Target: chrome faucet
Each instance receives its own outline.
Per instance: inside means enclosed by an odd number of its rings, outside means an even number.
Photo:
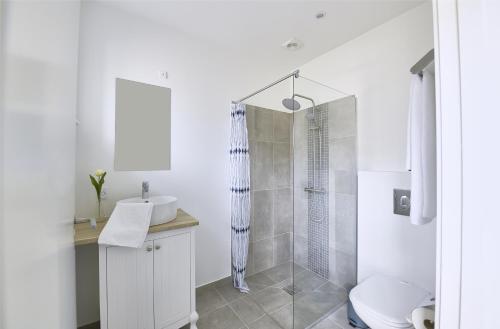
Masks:
[[[149,182],[147,181],[143,181],[142,184],[142,199],[148,199],[149,197]]]

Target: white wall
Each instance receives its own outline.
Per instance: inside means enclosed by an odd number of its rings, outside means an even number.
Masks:
[[[360,206],[358,214],[358,280],[360,281],[375,273],[382,273],[413,282],[433,293],[435,288],[436,248],[436,240],[435,235],[436,225],[435,221],[423,226],[416,226],[410,223],[409,217],[393,214],[393,188],[410,189],[410,174],[406,172],[386,172],[360,171],[358,177],[358,201]]]
[[[461,328],[477,327],[484,328],[500,327],[500,319],[498,315],[500,288],[500,265],[498,261],[498,252],[500,248],[500,216],[497,209],[500,181],[500,154],[499,150],[500,132],[498,126],[500,119],[500,102],[498,98],[500,69],[499,61],[500,55],[500,46],[498,38],[500,34],[500,5],[499,1],[483,0],[473,2],[461,0],[459,4],[459,16],[462,103],[463,151],[463,210],[462,303]]]
[[[438,328],[447,329],[460,329],[461,293],[461,286],[462,210],[462,122],[461,103],[459,33],[457,15],[457,1],[433,1],[434,9],[434,25],[436,46],[435,51],[437,115],[437,150],[439,155],[437,159],[438,186],[437,237],[437,267],[436,290],[436,324]]]
[[[357,96],[358,128],[358,166],[360,170],[405,171],[406,133],[410,77],[409,68],[433,47],[432,6],[427,3],[409,11],[349,42],[299,67],[302,75]],[[301,91],[299,86],[295,91]]]
[[[4,76],[4,50],[5,48],[3,43],[5,27],[5,21],[3,12],[4,8],[4,3],[0,2],[0,51],[0,77]],[[4,318],[4,270],[5,266],[4,257],[4,248],[0,248],[0,319],[5,319]],[[4,181],[3,176],[4,172],[3,167],[4,152],[3,151],[4,138],[2,133],[0,133],[0,186],[3,186]],[[0,211],[0,241],[3,241],[4,235],[4,215],[3,211]],[[0,127],[3,127],[4,123],[4,106],[0,102]],[[3,100],[4,79],[0,78],[0,100]],[[3,209],[3,188],[0,188],[0,209]],[[0,329],[4,329],[4,321],[0,320]]]
[[[500,5],[499,1],[481,0],[476,1],[457,0],[444,2],[435,2],[437,27],[438,53],[439,62],[437,72],[440,76],[439,95],[440,127],[443,155],[441,166],[442,175],[441,212],[440,251],[441,261],[439,323],[441,329],[470,328],[500,328],[500,320],[498,315],[500,288],[500,266],[498,259],[500,226],[498,211],[498,195],[500,158],[498,144],[500,133],[498,127],[500,102],[498,96],[500,67],[498,60],[500,53],[498,38],[500,31]]]
[[[232,99],[239,97],[286,72],[288,68],[277,66],[271,67],[252,62],[251,58],[236,57],[232,49],[215,49],[213,45],[189,37],[173,29],[118,10],[97,2],[83,2],[81,13],[79,80],[77,165],[76,212],[78,216],[94,216],[96,207],[95,195],[89,182],[88,174],[101,167],[108,171],[105,185],[108,189],[108,198],[104,203],[104,213],[109,215],[117,199],[140,195],[142,180],[150,180],[151,194],[177,195],[180,207],[201,221],[197,233],[196,264],[196,278],[198,286],[230,275],[230,218],[228,142],[229,130],[229,106]],[[114,135],[114,81],[116,77],[124,78],[168,87],[172,89],[172,170],[157,172],[113,172]],[[83,324],[98,320],[94,288],[98,288],[94,270],[88,270],[78,272],[82,287],[78,289],[78,323]],[[92,258],[92,250],[77,250],[77,269],[96,265],[97,254]],[[157,74],[161,69],[169,72],[169,80],[161,80]]]
[[[300,68],[302,75],[357,96],[358,149],[359,186],[358,213],[358,281],[375,272],[380,272],[402,277],[407,280],[411,280],[434,292],[435,278],[435,223],[428,225],[416,227],[410,225],[409,218],[392,215],[392,188],[409,186],[409,177],[405,170],[406,144],[406,130],[409,98],[410,74],[408,69],[433,47],[432,7],[430,3],[426,3],[309,62]],[[417,241],[424,241],[423,248]]]
[[[78,1],[66,2],[2,2],[2,45],[3,51],[2,64],[3,124],[1,129],[3,149],[2,191],[4,199],[2,213],[4,230],[0,240],[4,261],[1,268],[4,309],[0,322],[3,327],[11,329],[24,328],[68,329],[76,327],[75,302],[75,282],[73,234],[74,194],[76,86],[79,12],[80,6]]]

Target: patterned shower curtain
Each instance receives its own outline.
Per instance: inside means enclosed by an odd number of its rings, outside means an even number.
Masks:
[[[248,292],[249,289],[244,279],[246,271],[249,241],[250,207],[250,166],[248,140],[247,126],[246,121],[246,108],[244,104],[239,103],[231,105],[231,124],[230,147],[230,180],[231,202],[231,232],[232,272],[233,286],[243,292]]]

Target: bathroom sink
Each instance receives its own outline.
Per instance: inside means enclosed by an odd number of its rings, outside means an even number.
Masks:
[[[118,203],[153,203],[153,210],[151,220],[151,226],[156,225],[163,224],[171,221],[175,219],[177,214],[177,198],[170,196],[153,196],[146,199],[143,199],[140,197],[131,198],[118,201]]]

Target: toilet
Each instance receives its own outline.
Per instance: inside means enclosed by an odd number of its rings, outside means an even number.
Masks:
[[[423,305],[428,305],[433,303],[433,295],[429,292],[411,283],[387,276],[381,275],[373,275],[352,289],[349,295],[351,301],[354,309],[359,317],[372,329],[414,328],[411,321],[411,315],[413,310]]]

